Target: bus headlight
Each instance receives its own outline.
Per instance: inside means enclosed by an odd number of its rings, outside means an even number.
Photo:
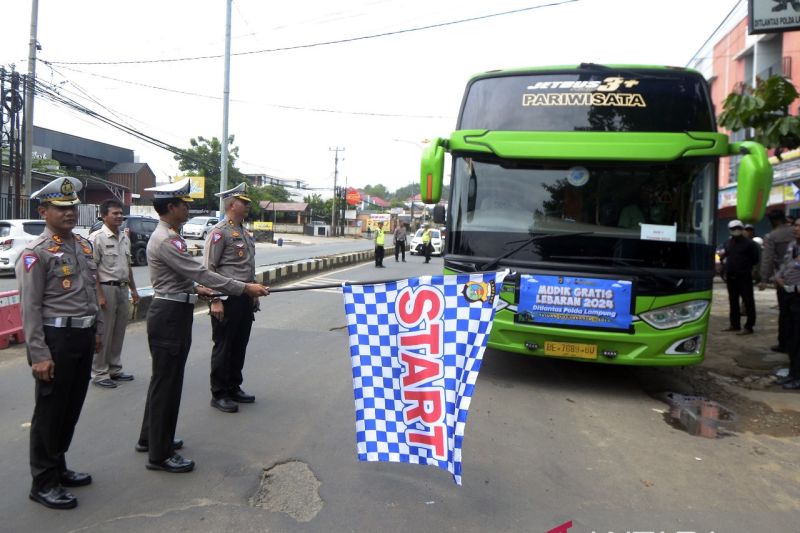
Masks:
[[[651,326],[657,329],[667,329],[674,328],[695,320],[701,317],[710,303],[706,300],[692,300],[642,313],[638,316]]]

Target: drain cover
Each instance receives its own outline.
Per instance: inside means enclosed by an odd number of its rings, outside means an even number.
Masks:
[[[250,499],[250,506],[263,508],[270,511],[286,513],[298,522],[307,522],[313,519],[322,508],[324,503],[319,496],[318,489],[321,484],[306,463],[299,461],[290,461],[283,463],[277,464],[267,469],[262,473],[259,486],[256,492]]]

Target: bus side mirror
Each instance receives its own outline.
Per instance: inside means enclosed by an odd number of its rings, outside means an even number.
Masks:
[[[737,177],[737,191],[736,210],[738,219],[747,222],[755,222],[763,218],[772,185],[773,169],[769,162],[767,152],[762,144],[750,141],[730,144],[731,155],[744,154],[740,162]]]
[[[433,213],[433,219],[436,224],[445,224],[445,208],[442,204],[438,204],[434,206]]]
[[[429,145],[423,150],[421,162],[420,187],[421,199],[423,203],[430,204],[436,204],[440,200],[443,181],[445,146],[445,141],[438,137],[433,139]]]

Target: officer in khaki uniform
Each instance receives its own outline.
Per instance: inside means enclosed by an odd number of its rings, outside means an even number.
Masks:
[[[96,272],[90,242],[72,233],[77,220],[75,204],[80,203],[77,193],[83,186],[76,178],[64,177],[55,180],[30,196],[41,201],[37,211],[47,224],[43,233],[25,247],[16,265],[16,274],[19,286],[28,360],[35,380],[35,406],[30,429],[30,463],[33,480],[29,498],[50,508],[69,509],[77,505],[77,498],[63,488],[87,485],[92,481],[91,475],[68,470],[65,459],[88,389],[93,353],[101,347],[102,317],[97,304],[95,288]]]
[[[191,346],[191,330],[197,293],[208,296],[214,293],[209,287],[231,295],[245,294],[253,298],[268,295],[268,289],[262,285],[237,281],[209,271],[188,254],[187,246],[180,234],[180,228],[188,219],[188,209],[190,182],[188,178],[178,182],[147,189],[154,194],[153,206],[161,218],[147,245],[147,255],[154,297],[147,314],[147,332],[152,361],[152,372],[137,450],[149,452],[148,469],[176,473],[192,471],[195,462],[175,453],[184,443],[174,439],[181,398],[185,363]],[[203,285],[195,288],[193,281]]]
[[[213,346],[212,352],[210,381],[212,397],[210,405],[221,411],[230,413],[238,411],[238,403],[252,403],[256,398],[240,389],[243,381],[242,371],[255,312],[259,304],[258,300],[244,294],[239,296],[216,297],[212,300],[210,306]],[[210,232],[205,242],[203,266],[224,276],[244,282],[255,282],[255,243],[242,224],[249,210],[251,200],[246,195],[246,183],[241,183],[235,188],[215,194],[224,201],[225,216]]]
[[[102,202],[100,206],[100,214],[104,222],[103,226],[88,237],[92,243],[98,276],[96,289],[99,303],[103,314],[106,333],[103,347],[94,357],[92,368],[92,381],[94,385],[105,388],[116,388],[118,381],[132,381],[134,376],[122,371],[121,353],[129,316],[129,292],[135,306],[139,299],[131,266],[130,240],[124,231],[119,230],[124,219],[121,202],[115,199],[110,199]]]

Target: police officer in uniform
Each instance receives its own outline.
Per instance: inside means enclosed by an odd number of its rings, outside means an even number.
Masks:
[[[258,308],[259,300],[244,294],[239,296],[226,296],[212,298],[210,306],[213,346],[212,352],[210,381],[212,397],[210,406],[227,413],[238,412],[238,403],[254,403],[255,397],[244,392],[241,388],[243,380],[242,371],[255,312]],[[210,232],[205,242],[203,266],[221,275],[244,282],[255,282],[255,241],[242,226],[252,201],[246,195],[246,184],[242,183],[235,188],[215,194],[224,201],[225,217]]]
[[[188,178],[178,182],[146,189],[154,194],[153,206],[161,218],[158,226],[151,236],[147,246],[147,256],[154,293],[154,297],[147,314],[147,332],[152,361],[152,372],[139,440],[136,447],[137,451],[148,451],[147,469],[173,473],[188,472],[194,468],[194,462],[174,452],[184,444],[174,439],[181,397],[185,365],[191,345],[191,331],[194,308],[197,298],[193,281],[198,283],[197,292],[204,295],[213,294],[210,288],[236,296],[244,294],[252,298],[268,295],[268,289],[262,285],[234,280],[209,271],[189,256],[187,246],[180,234],[180,228],[188,219],[188,209],[190,182]]]
[[[800,390],[800,219],[794,221],[792,225],[794,240],[789,243],[780,268],[776,276],[777,289],[786,292],[786,305],[789,315],[790,337],[788,345],[790,361],[789,374],[784,378],[780,379],[776,382],[788,390]]]
[[[30,429],[30,463],[33,480],[29,498],[49,508],[70,509],[77,505],[77,498],[63,487],[87,486],[92,480],[90,474],[75,472],[67,468],[65,455],[69,448],[89,385],[93,353],[101,348],[102,319],[95,292],[96,274],[91,245],[88,240],[72,233],[76,223],[76,204],[80,203],[77,193],[83,186],[76,178],[64,177],[55,180],[30,196],[41,201],[37,211],[47,224],[43,233],[25,247],[16,265],[16,274],[19,285],[28,359],[35,381],[35,406]]]

